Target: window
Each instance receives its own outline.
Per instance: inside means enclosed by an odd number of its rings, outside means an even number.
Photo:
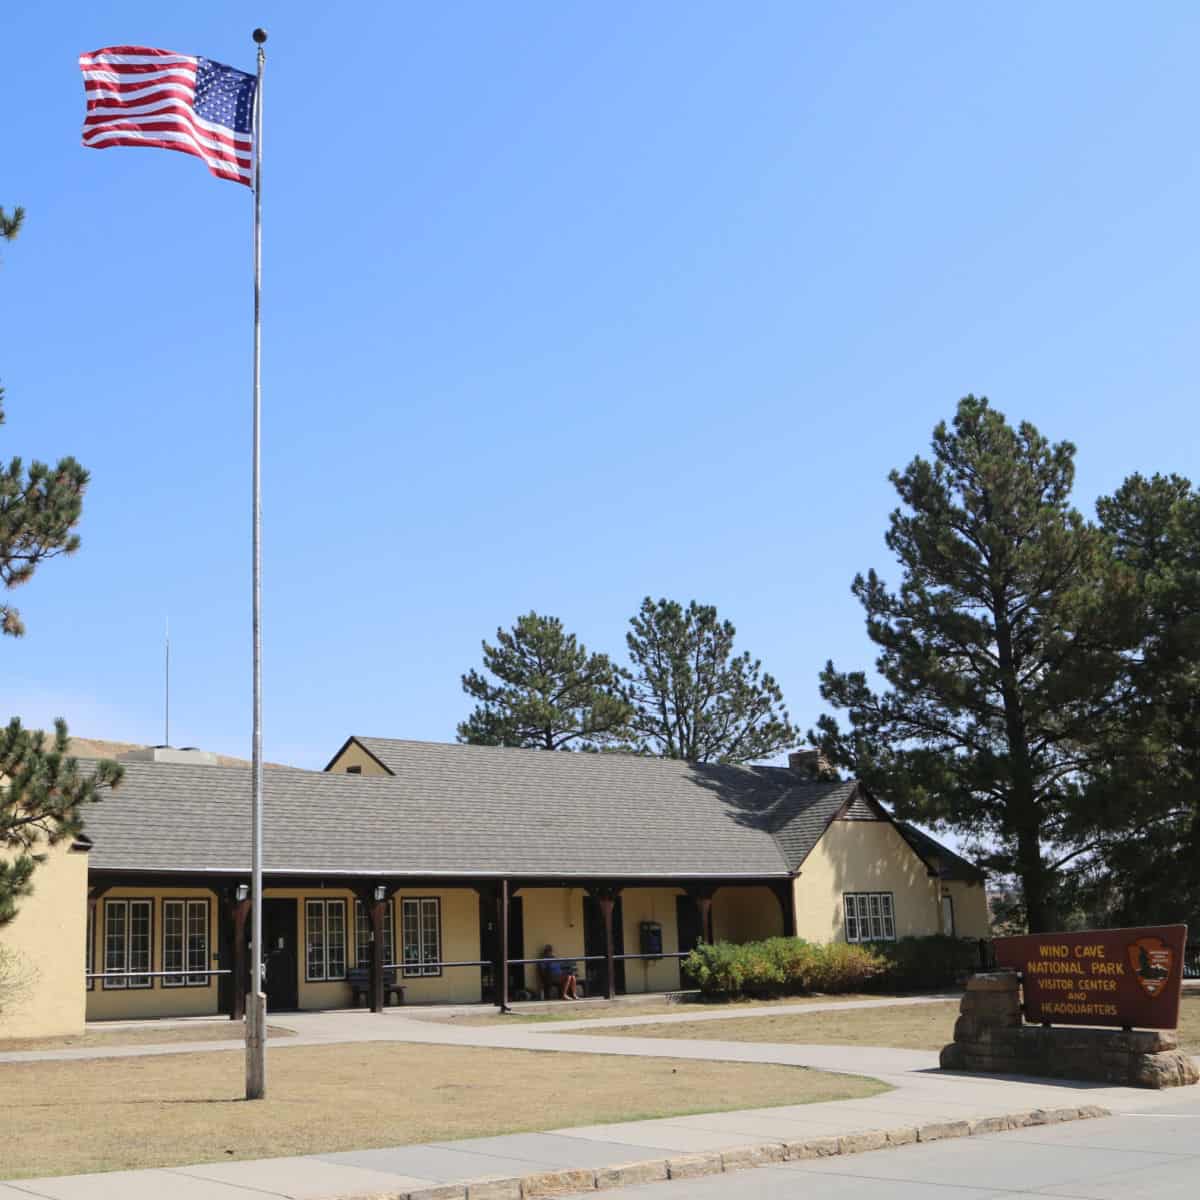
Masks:
[[[306,922],[306,981],[341,980],[346,979],[346,901],[339,899],[308,899],[305,904]]]
[[[947,936],[956,937],[956,928],[953,899],[951,895],[943,895],[941,902],[942,912],[942,933]]]
[[[85,956],[85,970],[86,988],[90,991],[94,989],[94,980],[89,977],[94,971],[94,931],[95,905],[94,901],[89,901],[87,906]]]
[[[436,898],[403,898],[402,903],[403,969],[404,977],[441,975],[441,967],[437,965],[441,961],[440,940],[440,900]]]
[[[369,968],[371,960],[371,926],[368,911],[359,899],[356,903],[356,965],[360,968]],[[393,908],[391,902],[385,902],[383,924],[383,964],[394,963]]]
[[[362,775],[362,769],[361,765],[346,766],[345,773],[353,775]]]
[[[104,979],[105,989],[151,988],[153,979],[148,975],[130,975],[125,973],[152,970],[152,925],[153,901],[149,899],[114,899],[105,901],[104,930],[104,973],[117,973],[118,977]]]
[[[206,971],[208,967],[209,908],[207,899],[193,900],[164,900],[162,917],[163,933],[162,968],[164,972]],[[164,976],[163,985],[169,987],[192,986],[208,986],[209,978],[207,974],[186,975]]]
[[[892,941],[896,940],[893,897],[892,893],[845,893],[844,898],[845,922],[845,934],[847,942]]]

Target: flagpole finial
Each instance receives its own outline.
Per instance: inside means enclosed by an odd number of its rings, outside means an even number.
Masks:
[[[253,40],[260,46],[266,42],[268,35],[266,30],[260,27],[255,29],[252,34]]]

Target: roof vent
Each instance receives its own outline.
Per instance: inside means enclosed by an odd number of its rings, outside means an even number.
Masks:
[[[157,745],[131,750],[120,755],[118,761],[133,762],[166,763],[196,765],[217,765],[218,759],[215,753],[198,749],[194,747],[176,748],[163,745]]]

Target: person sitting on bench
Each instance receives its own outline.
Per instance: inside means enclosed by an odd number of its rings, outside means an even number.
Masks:
[[[552,946],[548,944],[544,947],[542,956],[543,960],[542,969],[543,977],[547,985],[559,987],[561,1000],[578,1000],[574,962],[555,960]]]

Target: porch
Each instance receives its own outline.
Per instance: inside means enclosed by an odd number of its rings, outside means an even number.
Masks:
[[[576,963],[581,995],[593,999],[678,992],[687,986],[679,963],[700,940],[740,941],[793,932],[795,925],[791,878],[659,880],[312,876],[274,876],[263,889],[265,987],[270,1013],[349,1008],[356,995],[371,1012],[382,1013],[390,985],[402,988],[405,1005],[526,1007],[542,1000],[538,968],[549,945],[555,960]],[[89,889],[86,963],[88,1021],[219,1015],[241,1020],[249,981],[250,883],[234,875],[190,877],[95,873]]]

